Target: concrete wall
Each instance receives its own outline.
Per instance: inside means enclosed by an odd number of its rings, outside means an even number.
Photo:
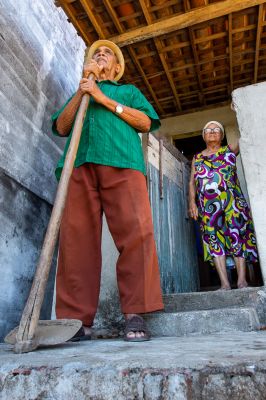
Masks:
[[[0,197],[1,201],[0,214],[0,277],[0,340],[18,322],[29,291],[44,233],[50,213],[56,187],[56,181],[54,177],[54,167],[64,145],[63,140],[52,137],[50,127],[50,116],[75,90],[81,74],[84,44],[66,18],[63,12],[55,7],[52,0],[0,0],[1,13],[0,18],[0,49],[0,104]],[[49,318],[53,287],[53,279],[51,279],[48,288],[44,316]]]
[[[219,107],[191,113],[186,114],[174,117],[163,119],[160,129],[160,135],[168,137],[179,135],[183,135],[187,133],[191,133],[196,132],[201,130],[205,123],[211,120],[217,120],[222,122],[224,126],[233,126],[237,124],[236,118],[235,114],[229,105],[227,106]]]
[[[259,253],[261,269],[265,284],[266,276],[266,248],[265,244],[266,226],[265,200],[266,198],[266,173],[265,160],[266,138],[266,82],[238,89],[233,92],[233,100],[239,126],[241,137],[240,142],[240,146],[247,186],[251,207],[255,228]]]
[[[111,329],[114,327],[119,329],[122,325],[123,317],[121,313],[120,303],[116,275],[116,264],[119,254],[116,248],[107,226],[105,217],[103,221],[102,244],[102,270],[100,294],[99,304],[98,309],[94,323],[94,326],[98,328],[106,328]]]

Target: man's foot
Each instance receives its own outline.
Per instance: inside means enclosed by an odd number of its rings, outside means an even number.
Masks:
[[[82,326],[79,330],[69,341],[74,342],[89,340],[91,340],[91,328],[86,326]]]
[[[126,324],[124,334],[124,340],[127,341],[137,342],[150,340],[150,335],[146,326],[146,324],[144,320],[140,315],[134,314],[126,314],[125,316],[126,320]]]

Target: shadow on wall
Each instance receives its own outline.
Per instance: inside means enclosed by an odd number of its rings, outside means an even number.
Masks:
[[[1,228],[0,255],[1,253],[0,313],[1,317],[0,322],[0,339],[1,341],[8,331],[18,324],[30,289],[35,270],[40,248],[46,228],[47,221],[49,218],[51,210],[51,206],[24,188],[15,181],[0,170],[1,215],[1,219],[4,223],[4,229]],[[55,265],[55,258],[54,260],[47,288],[42,314],[42,318],[50,319],[50,312],[52,304],[52,295],[54,283]]]

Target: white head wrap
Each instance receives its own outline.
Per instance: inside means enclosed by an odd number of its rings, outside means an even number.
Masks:
[[[222,138],[223,140],[224,136],[225,133],[223,125],[217,121],[211,121],[207,122],[202,131],[202,135],[204,139],[204,130],[211,124],[216,124],[221,130],[222,134]]]

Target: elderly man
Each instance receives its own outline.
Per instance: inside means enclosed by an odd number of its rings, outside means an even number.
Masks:
[[[158,128],[160,124],[159,119],[154,109],[138,89],[132,85],[117,83],[124,71],[124,60],[121,50],[112,42],[105,40],[98,40],[91,46],[88,57],[92,57],[84,69],[85,73],[77,91],[67,103],[53,117],[53,132],[62,136],[71,135],[75,119],[83,94],[87,93],[91,96],[83,127],[80,143],[71,180],[60,231],[59,255],[58,264],[56,310],[57,318],[78,318],[84,325],[73,340],[88,340],[97,308],[100,288],[102,215],[104,211],[111,234],[119,253],[117,264],[117,277],[122,311],[125,316],[126,323],[124,339],[128,341],[138,341],[149,340],[149,335],[143,319],[139,314],[163,309],[157,256],[154,238],[151,213],[145,178],[145,166],[138,132],[144,133]],[[63,156],[58,163],[56,174],[59,179],[64,162],[64,158],[69,144],[69,139]],[[93,73],[97,81],[87,79],[88,73]]]

